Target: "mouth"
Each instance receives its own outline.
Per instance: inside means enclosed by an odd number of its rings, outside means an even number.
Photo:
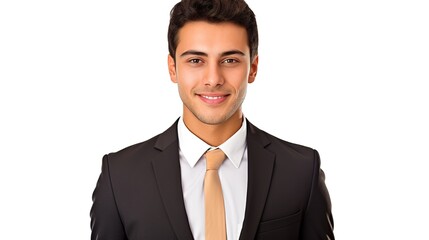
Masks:
[[[230,94],[197,94],[198,97],[204,102],[208,104],[219,104],[225,101],[229,95]]]
[[[214,100],[223,98],[225,96],[213,96],[199,95],[202,97],[209,100]]]

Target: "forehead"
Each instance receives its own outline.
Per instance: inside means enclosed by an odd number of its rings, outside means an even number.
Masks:
[[[207,52],[212,52],[229,50],[234,49],[247,53],[249,52],[247,32],[245,28],[236,24],[227,22],[219,23],[211,23],[204,21],[193,21],[185,24],[178,32],[178,38],[177,51],[178,53],[192,49]]]

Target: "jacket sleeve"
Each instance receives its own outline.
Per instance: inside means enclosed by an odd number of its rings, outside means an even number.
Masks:
[[[91,221],[91,240],[127,240],[125,232],[116,203],[113,189],[112,188],[109,169],[108,155],[103,156],[102,170],[92,197],[93,203],[90,213]]]
[[[318,152],[314,150],[315,162],[313,170],[313,176],[312,187],[306,211],[304,216],[303,223],[301,230],[301,240],[333,240],[335,239],[333,231],[334,225],[333,218],[331,210],[331,203],[329,194],[325,184],[325,177],[324,173],[320,168],[320,158]]]

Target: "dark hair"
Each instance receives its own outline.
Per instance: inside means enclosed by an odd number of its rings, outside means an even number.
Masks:
[[[247,32],[249,49],[250,49],[250,58],[252,59],[257,55],[258,49],[258,33],[255,15],[244,0],[182,0],[174,6],[170,13],[170,21],[168,31],[168,43],[170,55],[175,59],[176,50],[178,42],[178,32],[187,22],[194,21],[206,21],[214,23],[229,22],[236,24],[245,28]]]

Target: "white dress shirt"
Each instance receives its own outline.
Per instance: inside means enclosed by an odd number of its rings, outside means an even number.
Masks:
[[[244,120],[240,129],[226,141],[219,146],[211,146],[206,143],[193,134],[185,125],[182,117],[178,124],[179,153],[180,161],[182,186],[186,211],[193,236],[195,240],[205,240],[205,219],[204,196],[204,189],[203,187],[206,168],[206,162],[203,154],[210,148],[219,148],[226,154],[227,158],[218,170],[221,183],[225,205],[227,240],[238,240],[241,232],[244,216],[246,203],[248,172],[247,150],[246,137],[246,121]]]

